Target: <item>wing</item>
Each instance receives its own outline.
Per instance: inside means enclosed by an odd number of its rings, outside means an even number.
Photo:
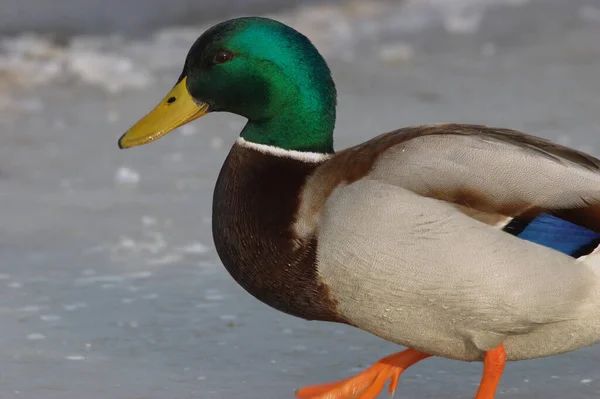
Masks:
[[[445,329],[470,338],[479,348],[494,347],[504,335],[528,332],[541,325],[579,318],[589,302],[589,293],[598,278],[591,269],[572,258],[592,252],[600,230],[600,161],[588,155],[519,132],[471,125],[438,125],[409,128],[386,134],[340,153],[319,168],[307,183],[299,215],[304,232],[317,225],[319,240],[319,272],[348,318],[360,327],[388,339],[411,336],[411,329],[402,327],[432,321],[435,325],[412,329],[420,333]],[[564,246],[564,236],[575,235],[576,239]],[[444,336],[430,338],[443,342]],[[416,343],[403,341],[404,346]]]
[[[510,233],[574,256],[587,255],[598,246],[600,227],[600,161],[588,155],[545,140],[514,131],[467,125],[442,125],[420,130],[422,134],[411,137],[405,133],[392,133],[391,137],[395,136],[408,138],[382,152],[371,177],[393,184],[401,186],[421,195],[446,201],[454,204],[465,213],[481,221],[501,227]]]
[[[600,242],[596,233],[600,233],[600,161],[586,154],[517,131],[474,125],[435,125],[407,128],[382,135],[358,146],[342,151],[318,169],[308,182],[305,198],[299,214],[298,233],[305,236],[318,226],[318,213],[330,192],[341,183],[347,184],[363,178],[369,178],[407,189],[419,195],[448,202],[464,213],[482,222],[501,228],[508,232],[574,256],[589,255]],[[566,243],[572,235],[580,235],[579,239]],[[547,215],[557,218],[550,224]],[[528,228],[536,220],[536,225]]]

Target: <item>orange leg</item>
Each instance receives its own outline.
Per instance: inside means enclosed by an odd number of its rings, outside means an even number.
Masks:
[[[490,351],[486,352],[484,360],[484,367],[483,374],[479,388],[475,397],[475,399],[494,399],[496,390],[502,376],[506,360],[506,354],[503,345],[500,346]]]
[[[331,383],[320,385],[310,386],[299,389],[296,393],[297,399],[375,399],[383,389],[387,381],[391,380],[389,386],[389,391],[392,395],[395,392],[399,378],[403,371],[419,361],[432,356],[412,349],[408,349],[404,351],[381,359],[372,366],[364,371],[351,378]],[[489,399],[494,397],[479,396],[475,399]]]

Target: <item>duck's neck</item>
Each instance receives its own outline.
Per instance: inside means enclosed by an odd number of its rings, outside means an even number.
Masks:
[[[224,265],[235,280],[256,298],[279,310],[302,318],[335,321],[340,321],[336,315],[334,305],[327,295],[326,288],[319,283],[316,262],[316,237],[299,241],[292,230],[299,203],[299,199],[306,179],[327,156],[320,154],[292,152],[251,143],[239,139],[226,159],[216,184],[213,201],[213,236],[217,251]]]
[[[270,87],[269,99],[259,113],[251,113],[247,115],[249,121],[241,133],[241,137],[249,142],[277,147],[286,150],[321,153],[329,154],[333,152],[333,134],[336,117],[336,90],[328,70],[325,66],[309,74],[298,73],[283,76],[279,79],[272,79]]]
[[[248,142],[276,147],[285,150],[290,150],[304,152],[311,152],[328,154],[333,153],[333,141],[332,136],[333,126],[328,120],[320,115],[312,116],[311,118],[303,119],[294,114],[290,115],[283,115],[276,118],[259,121],[248,121],[240,136]]]

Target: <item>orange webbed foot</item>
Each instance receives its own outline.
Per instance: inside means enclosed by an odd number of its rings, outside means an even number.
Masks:
[[[309,386],[299,389],[296,393],[297,399],[375,399],[383,389],[388,380],[390,382],[388,391],[393,394],[396,389],[400,375],[410,366],[430,356],[431,355],[409,349],[402,352],[383,358],[367,369],[353,377],[343,380],[331,383],[320,385]]]

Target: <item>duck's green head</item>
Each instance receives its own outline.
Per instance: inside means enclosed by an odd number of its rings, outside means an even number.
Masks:
[[[189,51],[182,73],[177,83],[155,109],[137,123],[119,139],[119,147],[125,148],[141,145],[155,140],[178,127],[210,112],[227,111],[246,117],[248,121],[241,134],[247,141],[274,146],[289,150],[320,152],[333,152],[333,130],[335,122],[336,91],[328,66],[316,49],[306,37],[288,26],[266,18],[249,17],[226,21],[211,28],[198,38]]]

